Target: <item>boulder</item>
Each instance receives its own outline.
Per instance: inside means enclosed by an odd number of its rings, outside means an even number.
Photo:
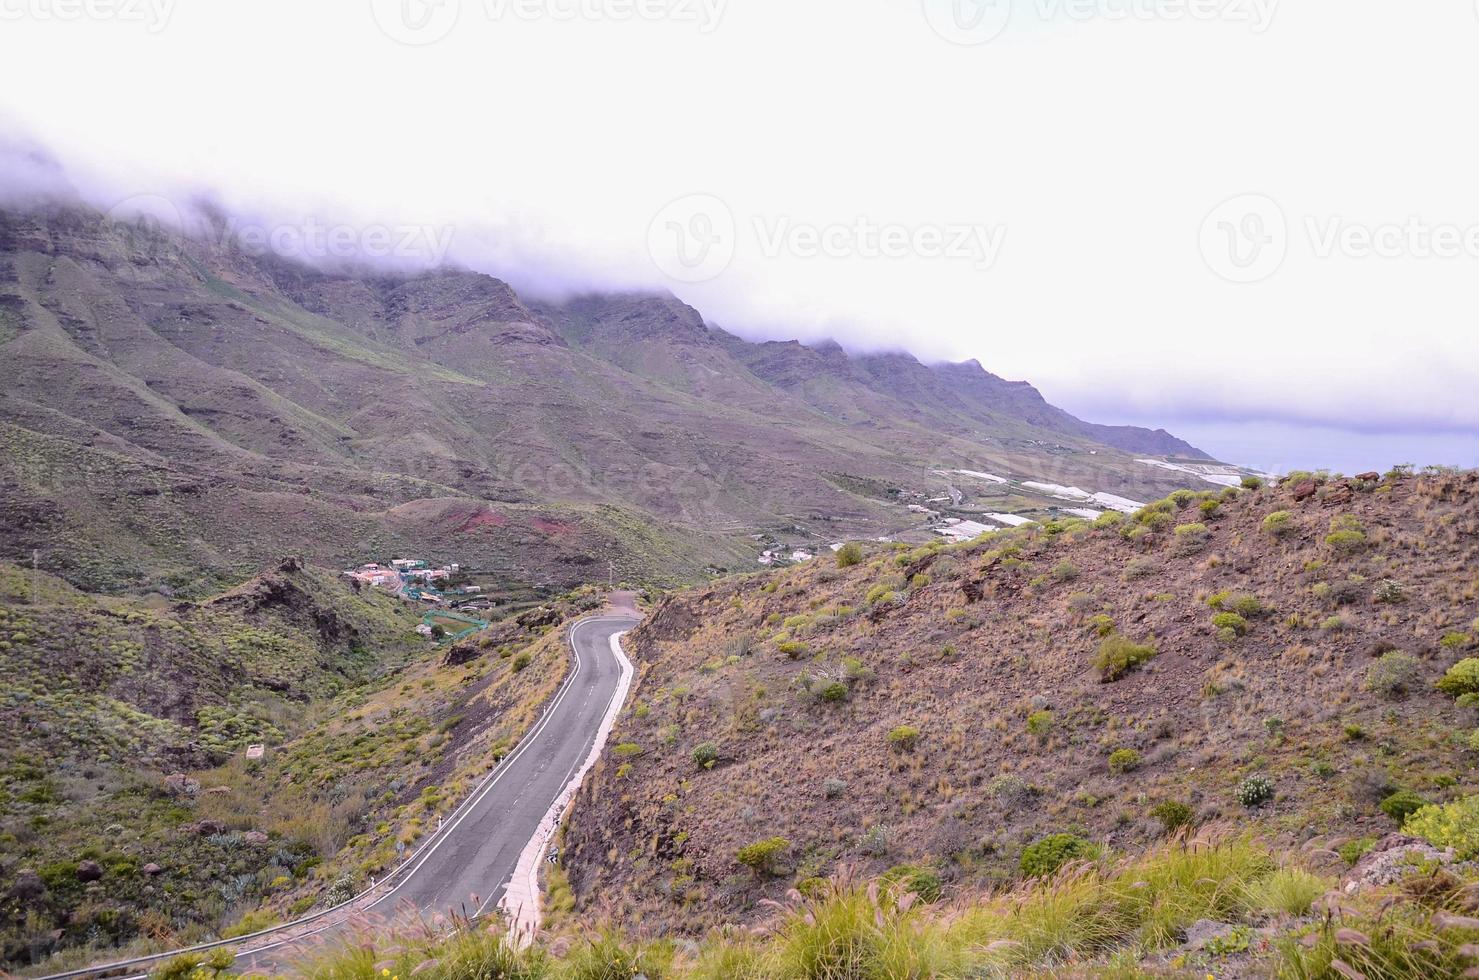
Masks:
[[[1380,478],[1380,474],[1374,471],[1370,471],[1355,475],[1354,479],[1359,482],[1366,483],[1377,482]]]
[[[163,873],[163,868],[157,863],[150,862],[141,869],[143,874],[148,877],[156,877]]]
[[[17,873],[16,880],[9,893],[10,896],[24,903],[38,901],[46,892],[45,883],[33,869],[25,868]]]
[[[189,826],[188,830],[198,836],[208,836],[217,835],[225,833],[225,829],[224,825],[217,821],[211,820],[202,820]]]
[[[1317,490],[1317,486],[1314,481],[1306,480],[1295,485],[1292,492],[1295,502],[1302,502],[1313,497]]]
[[[1455,862],[1455,853],[1451,850],[1441,850],[1418,838],[1399,833],[1392,833],[1383,838],[1352,867],[1346,878],[1344,889],[1348,894],[1365,888],[1392,884],[1412,875],[1415,862],[1443,865]]]
[[[243,842],[249,846],[256,847],[265,847],[269,841],[268,835],[259,831],[248,831],[243,836]]]
[[[85,883],[99,881],[103,876],[103,868],[97,862],[90,860],[79,861],[76,872],[77,881]]]

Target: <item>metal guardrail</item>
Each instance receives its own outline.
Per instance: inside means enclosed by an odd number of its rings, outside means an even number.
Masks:
[[[528,744],[527,740],[520,742],[515,752],[504,757],[468,794],[461,804],[443,819],[438,831],[427,838],[422,848],[413,853],[383,878],[344,902],[297,919],[242,936],[212,941],[191,946],[42,976],[37,980],[65,980],[120,975],[130,979],[147,976],[137,970],[180,956],[232,946],[243,945],[315,923],[355,905],[400,878],[445,836],[452,833],[464,812],[479,801],[481,793]],[[586,622],[613,617],[608,614],[597,614],[577,620],[568,627],[567,638],[575,655],[575,666],[556,691],[544,713],[530,730],[537,731],[572,683],[579,670],[578,652],[570,638],[577,627]],[[249,955],[256,950],[244,949],[237,956]]]

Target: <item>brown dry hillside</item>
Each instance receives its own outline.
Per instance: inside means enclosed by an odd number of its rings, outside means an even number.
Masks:
[[[1377,836],[1397,826],[1378,806],[1399,788],[1441,802],[1474,790],[1473,713],[1433,686],[1453,663],[1473,653],[1479,628],[1479,475],[1396,473],[1374,480],[1321,480],[1301,502],[1292,486],[1176,496],[1130,518],[1001,532],[965,546],[906,550],[874,545],[853,568],[827,559],[775,574],[734,578],[671,597],[629,639],[640,682],[566,834],[564,860],[580,904],[607,906],[653,930],[690,929],[757,914],[757,901],[847,865],[872,874],[902,864],[931,865],[951,888],[963,889],[1017,876],[1022,848],[1049,833],[1073,832],[1111,849],[1137,851],[1165,832],[1157,805],[1182,802],[1196,821],[1229,820],[1296,838]],[[1110,682],[1094,664],[1103,646],[1153,646],[1157,655]],[[736,859],[739,847],[773,838],[785,840],[776,859],[751,872]],[[1273,800],[1250,809],[1234,798],[1241,781],[1257,774],[1273,781]]]

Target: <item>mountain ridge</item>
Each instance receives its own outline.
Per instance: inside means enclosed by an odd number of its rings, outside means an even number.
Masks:
[[[84,208],[0,210],[0,414],[44,461],[8,460],[11,489],[0,503],[19,518],[0,535],[0,554],[26,559],[35,547],[61,575],[94,588],[144,588],[208,571],[199,591],[242,577],[306,539],[314,562],[348,564],[390,547],[421,551],[434,540],[454,559],[529,582],[573,585],[585,567],[610,559],[633,581],[689,582],[709,568],[740,569],[757,551],[748,536],[781,530],[813,549],[840,533],[889,534],[916,528],[898,498],[841,490],[838,473],[926,498],[948,493],[937,469],[986,469],[1146,499],[1180,485],[1184,477],[1135,464],[1132,453],[1194,454],[1193,446],[1149,431],[1093,426],[1048,405],[1034,389],[967,366],[929,367],[903,352],[850,356],[835,344],[751,343],[706,322],[698,311],[667,294],[601,294],[554,303],[527,300],[494,276],[450,268],[392,274],[360,267],[321,269],[275,255],[250,254],[226,240],[113,221]],[[394,509],[414,499],[457,500],[524,518],[471,531],[405,524]],[[81,486],[64,461],[85,455],[102,469],[146,463],[166,473],[141,514],[103,477]],[[1022,487],[1002,507],[1047,508],[1055,503]],[[579,528],[556,540],[537,530],[549,524]]]

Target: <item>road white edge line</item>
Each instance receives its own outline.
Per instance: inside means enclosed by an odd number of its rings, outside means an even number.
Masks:
[[[513,874],[498,905],[508,915],[510,936],[520,947],[531,943],[542,922],[539,871],[556,829],[588,772],[598,760],[629,692],[634,672],[634,667],[619,643],[625,631],[611,634],[610,647],[621,670],[621,677],[588,755],[543,817],[534,835],[521,853]]]

